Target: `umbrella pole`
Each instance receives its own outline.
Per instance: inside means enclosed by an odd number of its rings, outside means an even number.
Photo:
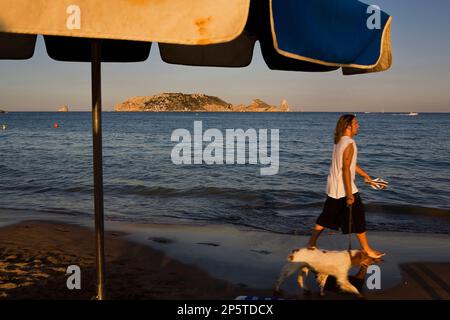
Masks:
[[[91,71],[92,93],[92,122],[93,144],[93,159],[94,181],[95,224],[96,265],[97,283],[97,294],[96,299],[100,300],[104,300],[105,296],[104,277],[105,270],[104,259],[104,218],[103,195],[103,176],[102,153],[102,135],[101,114],[102,110],[101,93],[101,40],[93,39],[91,43]]]

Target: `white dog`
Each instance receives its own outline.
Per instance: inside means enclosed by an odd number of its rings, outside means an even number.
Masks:
[[[374,263],[377,260],[370,258],[363,250],[339,251],[327,251],[314,248],[303,248],[292,251],[288,258],[289,262],[284,266],[275,285],[275,292],[280,292],[280,288],[285,279],[299,269],[298,282],[299,286],[306,292],[311,291],[305,286],[304,279],[308,274],[309,270],[317,272],[317,279],[320,289],[320,295],[324,296],[324,289],[328,276],[334,276],[339,286],[342,290],[356,295],[361,296],[358,290],[348,281],[348,272],[352,266],[367,266]]]

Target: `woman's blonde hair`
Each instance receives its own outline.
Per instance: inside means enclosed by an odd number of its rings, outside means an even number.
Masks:
[[[344,132],[348,126],[350,126],[352,121],[356,118],[356,116],[352,114],[345,114],[340,117],[337,123],[334,134],[334,143],[337,144],[342,136],[343,136]]]

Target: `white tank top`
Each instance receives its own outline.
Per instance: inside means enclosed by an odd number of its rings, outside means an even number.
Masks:
[[[327,183],[326,192],[329,197],[337,199],[341,198],[346,197],[346,194],[343,179],[343,154],[346,148],[349,144],[353,143],[354,151],[353,156],[350,167],[351,176],[351,180],[352,194],[355,194],[358,190],[354,182],[355,178],[355,172],[357,160],[357,148],[356,144],[353,139],[347,136],[342,136],[338,143],[334,145],[332,157],[332,162],[330,167],[330,171],[328,176]]]

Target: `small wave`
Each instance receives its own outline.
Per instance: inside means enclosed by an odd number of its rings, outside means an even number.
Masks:
[[[271,190],[269,189],[255,190],[232,188],[204,187],[187,188],[183,189],[160,187],[150,187],[142,185],[137,186],[109,186],[105,187],[105,190],[121,194],[126,194],[147,196],[166,197],[194,198],[213,197],[246,201],[264,200],[271,201],[278,199],[294,199],[299,198],[299,195],[304,196],[304,191],[282,190]],[[313,193],[308,196],[317,196],[317,194]]]
[[[53,187],[42,187],[44,188],[37,187],[34,191],[34,193],[47,193],[51,192],[58,191],[58,189]]]
[[[75,187],[70,187],[63,190],[66,192],[75,192],[73,193],[81,192],[85,193],[87,192],[91,192],[93,189],[90,187],[77,186]]]
[[[450,210],[447,210],[438,208],[426,207],[410,205],[378,203],[369,203],[365,204],[366,210],[379,213],[398,214],[417,215],[450,218]]]
[[[63,208],[49,207],[45,208],[39,207],[41,208],[32,207],[26,208],[28,207],[16,207],[4,206],[0,206],[0,211],[15,212],[19,214],[22,213],[26,214],[33,213],[43,213],[50,214],[65,215],[77,217],[84,216],[90,216],[93,214],[84,211],[68,209],[67,208]]]
[[[74,210],[63,208],[56,208],[50,207],[48,208],[41,208],[34,211],[36,211],[44,213],[57,214],[73,216],[90,216],[93,214],[84,211]]]

